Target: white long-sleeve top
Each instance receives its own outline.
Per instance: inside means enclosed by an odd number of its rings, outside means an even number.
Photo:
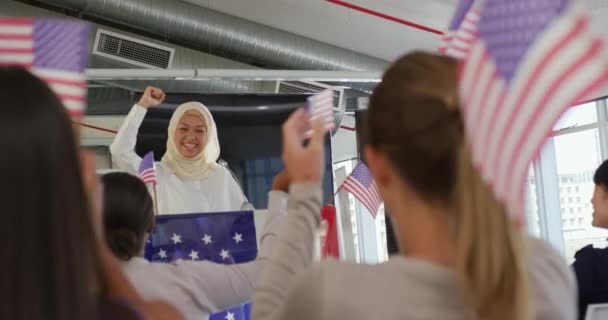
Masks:
[[[397,256],[382,264],[374,265],[361,265],[331,261],[313,264],[313,248],[315,233],[320,221],[319,213],[322,205],[321,186],[316,184],[296,184],[291,186],[288,205],[289,212],[274,241],[273,248],[262,269],[254,295],[252,320],[329,320],[341,319],[358,320],[383,319],[424,320],[470,320],[470,309],[462,303],[460,287],[454,270],[419,259],[403,256]],[[571,320],[576,318],[577,302],[574,276],[562,257],[544,241],[530,238],[527,244],[528,254],[527,261],[530,272],[531,296],[535,320]]]
[[[280,225],[286,212],[287,194],[279,191],[271,191],[269,195],[268,212],[269,216],[260,239],[260,246],[257,259],[251,262],[231,265],[218,264],[208,261],[178,261],[170,263],[152,263],[139,256],[123,263],[123,270],[140,295],[145,299],[166,301],[176,307],[184,316],[186,320],[205,319],[211,314],[239,305],[251,300],[259,271],[272,248],[272,243],[276,241],[276,231]]]
[[[156,162],[157,180],[157,200],[160,214],[196,213],[209,212],[234,211],[239,210],[247,201],[241,189],[228,170],[222,166],[218,166],[214,169],[203,179],[190,181],[184,181],[179,178],[160,162]],[[137,176],[141,159],[134,151],[139,128],[148,110],[135,104],[125,119],[114,140],[110,147],[113,162],[119,169],[124,170]]]

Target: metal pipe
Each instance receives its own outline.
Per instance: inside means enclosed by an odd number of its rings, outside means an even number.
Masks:
[[[119,79],[124,80],[159,80],[188,79],[194,79],[196,75],[196,70],[192,69],[169,69],[165,70],[157,69],[101,69],[96,68],[92,69],[87,69],[86,72],[87,79],[92,80],[115,80]]]
[[[148,69],[87,69],[87,79],[92,80],[225,80],[268,81],[304,81],[335,82],[337,86],[341,82],[354,83],[376,83],[380,81],[382,73],[376,72],[332,71],[289,70],[244,69],[206,69],[186,70],[168,69],[170,70]]]
[[[197,69],[196,80],[230,79],[268,81],[311,81],[354,82],[379,82],[382,75],[380,72],[366,71],[362,72],[352,71],[322,71],[300,70],[278,70],[256,69]]]

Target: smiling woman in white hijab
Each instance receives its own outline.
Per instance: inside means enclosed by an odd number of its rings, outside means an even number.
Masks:
[[[178,107],[171,118],[169,126],[166,152],[157,166],[157,189],[159,210],[159,214],[230,211],[239,210],[247,201],[241,189],[228,170],[216,163],[220,153],[216,126],[211,114],[205,106],[198,102],[187,102]],[[166,95],[160,88],[147,87],[139,102],[131,110],[124,121],[110,148],[114,164],[121,169],[136,175],[141,159],[134,151],[136,145],[137,133],[148,109],[162,103]]]

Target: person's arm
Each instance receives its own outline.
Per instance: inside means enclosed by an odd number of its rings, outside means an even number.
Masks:
[[[324,125],[320,121],[316,121],[312,138],[306,147],[302,144],[308,130],[308,114],[299,109],[288,119],[283,128],[283,157],[287,170],[293,181],[289,190],[288,215],[285,222],[280,228],[277,238],[260,274],[258,285],[255,291],[253,302],[252,320],[302,319],[300,311],[307,310],[306,315],[320,314],[320,305],[316,305],[313,296],[318,295],[318,283],[302,283],[297,280],[307,273],[313,264],[315,235],[320,223],[320,214],[322,203],[322,192],[321,183],[323,175],[322,163],[324,148]],[[307,305],[295,306],[302,303]]]
[[[269,194],[268,212],[269,217],[265,224],[264,230],[261,237],[257,260],[241,264],[227,265],[219,264],[207,261],[196,262],[190,261],[184,261],[175,264],[178,274],[182,274],[192,286],[193,297],[198,300],[198,304],[212,314],[246,302],[251,299],[261,266],[263,265],[275,241],[277,233],[287,211],[287,192],[274,188]]]
[[[319,184],[314,183],[310,184],[295,184],[290,187],[290,191],[287,217],[274,242],[272,250],[269,254],[260,275],[258,284],[254,296],[252,319],[283,319],[288,316],[283,314],[283,309],[293,309],[284,302],[286,302],[298,275],[309,269],[312,265],[314,260],[314,239],[320,222],[321,196],[321,188]]]
[[[121,266],[108,247],[103,239],[99,239],[97,242],[98,251],[100,259],[100,269],[102,272],[102,279],[107,297],[126,302],[144,316],[145,320],[177,320],[182,319],[182,316],[176,308],[162,301],[147,301],[142,299],[123,272]]]
[[[134,105],[122,124],[111,145],[109,145],[113,163],[119,168],[133,174],[137,174],[141,159],[135,152],[136,141],[139,128],[147,112],[148,108],[153,107],[161,103],[164,99],[165,95],[160,88],[147,87],[138,103]]]

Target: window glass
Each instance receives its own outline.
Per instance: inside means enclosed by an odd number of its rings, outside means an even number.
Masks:
[[[601,160],[599,142],[598,129],[591,129],[554,137],[557,171],[560,190],[560,198],[567,198],[567,203],[561,202],[561,210],[566,257],[572,262],[575,253],[581,248],[592,243],[603,243],[608,235],[608,231],[591,227],[591,217],[592,211],[589,203],[594,189],[593,175]]]

